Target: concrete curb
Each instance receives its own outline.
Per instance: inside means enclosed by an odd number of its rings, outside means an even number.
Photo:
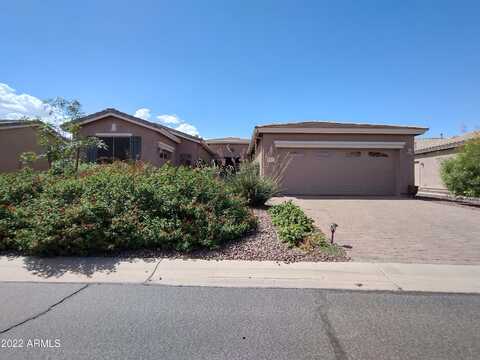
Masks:
[[[116,258],[98,257],[86,257],[82,258],[68,257],[45,258],[29,257],[10,257],[0,256],[0,282],[35,282],[58,283],[142,283],[148,280],[153,274],[158,263],[158,259],[138,259],[124,260]]]
[[[408,291],[473,293],[480,293],[480,265],[453,265],[345,262],[341,263],[321,263],[303,262],[287,264],[269,261],[222,261],[163,259],[133,259],[129,260],[112,258],[62,258],[0,257],[0,282],[91,283],[131,283],[153,285],[240,287],[303,288]]]

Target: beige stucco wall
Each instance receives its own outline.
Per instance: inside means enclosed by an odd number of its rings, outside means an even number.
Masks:
[[[457,149],[449,149],[447,150],[439,151],[423,154],[419,154],[415,156],[415,185],[419,186],[420,189],[433,190],[443,192],[447,191],[446,187],[441,179],[440,170],[442,161],[443,161],[456,155]]]
[[[126,133],[132,134],[132,136],[140,136],[142,140],[141,160],[152,164],[156,166],[160,166],[164,164],[165,160],[160,158],[158,147],[158,141],[171,146],[175,149],[171,156],[170,162],[176,165],[180,164],[180,158],[181,154],[190,154],[193,165],[198,159],[203,159],[208,162],[211,158],[210,154],[202,148],[201,144],[179,136],[181,142],[177,143],[157,131],[111,116],[99,120],[82,125],[80,132],[82,136],[94,136],[98,133],[107,133],[111,134]],[[116,124],[116,130],[112,131],[112,124]]]
[[[395,164],[394,163],[395,194],[407,194],[408,185],[414,185],[414,137],[411,135],[394,135],[372,134],[292,134],[279,133],[273,134],[263,133],[259,146],[260,153],[257,149],[256,156],[262,164],[262,174],[267,176],[278,177],[282,176],[280,173],[285,165],[281,158],[273,163],[269,163],[268,159],[274,157],[279,153],[274,144],[274,140],[305,141],[379,141],[384,142],[389,141],[396,142],[400,141],[405,142],[404,149],[393,151]],[[297,165],[295,168],[299,171],[299,182],[301,177],[302,167]],[[305,172],[307,172],[309,164],[305,164]]]
[[[11,172],[21,169],[20,155],[25,152],[33,151],[38,154],[42,154],[42,150],[37,141],[37,134],[34,127],[25,127],[21,128],[0,129],[0,172]],[[42,160],[34,163],[32,167],[36,170],[44,170],[48,169],[48,164],[46,160]]]
[[[181,154],[190,154],[191,156],[192,165],[194,165],[198,160],[202,160],[209,164],[213,156],[204,149],[201,144],[194,141],[189,140],[185,138],[181,138],[182,142],[179,144],[177,144],[176,157],[176,164],[181,164]]]
[[[262,137],[261,139],[260,137],[255,140],[253,156],[250,153],[251,159],[255,162],[259,164],[259,166],[260,173],[263,177],[264,173],[264,167],[262,143]]]
[[[219,144],[207,144],[216,154],[217,158],[223,159],[226,157],[240,157],[241,162],[248,158],[247,157],[248,144],[238,144],[230,143],[232,144],[224,143]],[[232,152],[228,150],[229,147],[232,151]]]
[[[157,166],[163,165],[164,160],[159,157],[158,141],[160,141],[175,148],[176,144],[175,142],[163,135],[153,130],[110,116],[96,121],[85,124],[81,126],[80,134],[84,136],[94,136],[98,133],[107,133],[111,134],[128,133],[133,135],[131,136],[140,136],[142,139],[141,160]],[[114,123],[116,128],[113,132],[112,130]],[[175,154],[172,154],[172,159],[175,159]]]
[[[204,161],[205,163],[210,165],[211,164],[213,159],[213,155],[209,152],[202,146],[199,146],[197,145],[199,149],[198,158],[200,160]]]

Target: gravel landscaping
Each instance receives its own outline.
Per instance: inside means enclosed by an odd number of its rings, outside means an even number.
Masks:
[[[334,253],[326,253],[322,249],[317,248],[307,251],[297,247],[290,248],[287,244],[280,241],[268,213],[265,209],[252,209],[258,220],[258,226],[256,230],[242,239],[223,244],[220,248],[213,250],[198,250],[187,253],[183,253],[176,251],[160,250],[151,250],[127,251],[105,255],[121,258],[169,258],[192,259],[217,260],[245,260],[268,261],[276,261],[289,263],[302,261],[319,262],[336,262],[349,261],[350,259],[342,248]],[[20,253],[10,251],[6,252],[0,252],[0,255],[14,256],[21,255]]]
[[[349,261],[350,259],[343,250],[336,254],[329,254],[322,251],[318,248],[315,248],[310,251],[305,251],[299,248],[290,248],[279,240],[274,227],[271,222],[270,217],[265,209],[253,209],[254,213],[258,219],[258,225],[257,230],[240,240],[224,244],[219,249],[213,250],[199,250],[188,253],[182,253],[171,251],[153,251],[149,250],[139,253],[138,251],[126,254],[122,254],[131,257],[149,257],[188,258],[211,260],[246,260],[290,262],[308,261],[317,262],[325,261],[332,262]]]

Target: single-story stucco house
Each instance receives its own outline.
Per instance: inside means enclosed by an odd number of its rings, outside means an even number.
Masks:
[[[156,166],[160,166],[167,162],[177,165],[193,165],[199,162],[210,164],[215,154],[202,139],[159,124],[144,120],[112,108],[109,108],[73,121],[80,126],[80,135],[97,137],[106,143],[108,149],[93,149],[87,153],[89,162],[97,162],[119,160],[142,160]]]
[[[207,145],[214,151],[216,155],[215,159],[219,164],[235,166],[249,158],[247,156],[250,140],[236,137],[227,137],[223,138],[210,139],[206,140]]]
[[[160,124],[145,120],[111,108],[75,120],[82,136],[95,136],[107,143],[107,149],[91,149],[87,154],[88,160],[94,162],[109,162],[115,160],[142,160],[158,167],[167,162],[177,165],[194,165],[200,162],[210,164],[216,161],[225,165],[235,165],[246,159],[256,160],[260,166],[261,175],[272,177],[278,181],[283,194],[306,195],[361,196],[366,195],[402,195],[411,193],[415,183],[414,172],[414,136],[423,134],[427,129],[422,127],[342,123],[317,121],[256,126],[251,139],[228,138],[204,140]],[[18,169],[18,156],[13,154],[7,160],[15,162]],[[16,144],[28,141],[18,141],[19,135],[10,135]],[[24,151],[34,151],[30,145]]]
[[[467,141],[480,136],[480,131],[466,133],[462,135],[446,138],[417,138],[415,141],[415,184],[418,188],[419,195],[424,195],[445,196],[450,194],[441,178],[440,172],[442,160],[443,161],[454,156],[465,143]]]
[[[350,196],[367,195],[403,195],[409,193],[414,184],[414,136],[424,134],[427,128],[420,127],[379,125],[327,122],[307,122],[256,126],[249,147],[249,154],[260,163],[261,174],[275,178],[279,181],[283,193],[295,195],[346,195]]]
[[[20,158],[21,155],[26,152],[34,152],[38,154],[42,154],[42,150],[38,142],[37,134],[38,132],[38,127],[41,123],[37,121],[11,120],[0,120],[0,172],[9,172],[18,171],[22,166]],[[32,165],[35,170],[44,170],[48,169],[48,164],[47,160],[43,159],[33,163]]]

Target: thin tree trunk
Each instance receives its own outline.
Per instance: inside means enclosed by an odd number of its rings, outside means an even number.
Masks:
[[[75,169],[75,176],[79,175],[78,174],[79,161],[80,155],[80,150],[79,147],[76,151]]]

